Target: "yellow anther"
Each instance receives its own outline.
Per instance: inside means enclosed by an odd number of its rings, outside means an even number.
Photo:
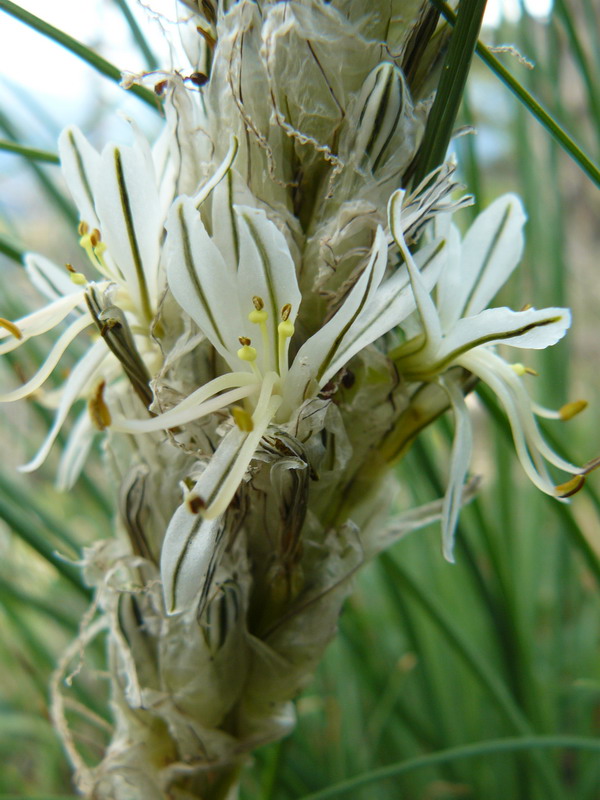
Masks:
[[[92,247],[96,248],[101,241],[101,235],[99,229],[94,229],[89,235],[90,242]]]
[[[239,341],[242,346],[247,346],[251,345],[251,339],[247,337],[239,337]]]
[[[278,326],[278,330],[279,336],[285,338],[289,338],[293,336],[295,329],[293,323],[286,319],[281,321]]]
[[[250,362],[254,362],[257,357],[257,352],[255,348],[247,344],[243,344],[241,348],[237,350],[237,355],[240,360]]]
[[[268,317],[267,312],[263,310],[255,309],[248,314],[248,320],[252,323],[261,325],[265,323]]]
[[[23,334],[19,328],[16,324],[4,318],[0,318],[0,327],[10,332],[13,336],[19,340],[23,338]]]
[[[532,308],[533,308],[532,304],[528,303],[521,308],[521,311],[526,311]]]
[[[88,411],[93,424],[99,430],[104,430],[110,425],[112,420],[109,409],[104,400],[104,391],[106,384],[104,380],[100,380],[93,395],[88,402]]]
[[[283,322],[287,321],[289,317],[292,310],[292,305],[288,303],[283,306],[281,310],[281,318]]]
[[[188,509],[191,513],[195,515],[199,513],[206,507],[205,501],[198,495],[191,492],[187,495],[185,501],[186,505]]]
[[[559,409],[559,413],[561,420],[566,421],[571,419],[588,407],[588,402],[584,400],[578,400],[567,403]]]
[[[264,307],[264,303],[263,299],[259,296],[252,296],[252,301],[254,305],[256,310],[259,311],[263,310]]]
[[[234,421],[239,430],[246,433],[252,432],[254,428],[252,417],[248,412],[241,407],[235,405],[231,410]]]
[[[534,370],[520,363],[512,363],[511,366],[518,376],[529,375],[538,376],[538,373]]]
[[[556,486],[555,491],[558,498],[567,498],[575,494],[581,490],[585,483],[585,477],[581,475],[577,475],[564,483]]]
[[[69,262],[64,265],[69,273],[69,276],[72,282],[77,285],[85,285],[89,282],[86,277],[83,273],[78,272]]]
[[[87,222],[83,221],[82,220],[79,224],[78,228],[78,232],[80,236],[83,236],[87,234],[89,230],[89,226]]]

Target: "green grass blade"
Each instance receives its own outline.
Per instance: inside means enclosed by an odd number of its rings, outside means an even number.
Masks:
[[[0,253],[21,265],[23,265],[23,260],[25,251],[18,246],[10,239],[5,236],[0,234]]]
[[[0,9],[14,17],[33,29],[64,47],[94,68],[98,72],[118,84],[121,80],[121,72],[117,67],[84,44],[9,0],[0,0]],[[153,92],[142,86],[134,85],[128,90],[133,94],[156,110],[160,109],[160,102]]]
[[[48,539],[42,526],[27,518],[21,509],[9,505],[4,498],[0,496],[0,516],[12,529],[14,533],[30,546],[49,563],[81,593],[86,597],[91,598],[91,592],[84,584],[79,569],[73,565],[66,562],[58,556]]]
[[[115,4],[119,7],[130,29],[133,39],[138,47],[144,58],[147,66],[149,70],[156,70],[159,66],[158,62],[128,4],[126,0],[113,0]]]
[[[11,583],[9,579],[5,579],[0,576],[0,603],[5,605],[8,603],[19,604],[47,617],[57,622],[68,631],[75,635],[79,621],[77,616],[70,615],[61,608],[59,608],[54,605],[49,605],[47,600],[43,600],[33,596],[21,590]]]
[[[577,65],[584,84],[586,88],[588,104],[594,120],[596,133],[600,137],[600,99],[599,86],[595,75],[592,75],[592,70],[588,62],[584,48],[574,23],[573,17],[564,0],[555,0],[555,6],[557,14],[563,25],[568,38],[570,51]]]
[[[477,757],[486,757],[497,754],[511,752],[534,751],[548,749],[565,749],[580,750],[600,753],[600,740],[582,737],[556,736],[535,736],[531,737],[495,739],[483,742],[451,748],[435,753],[411,759],[360,775],[323,790],[303,796],[302,800],[328,800],[354,791],[360,787],[397,777],[408,772],[444,763]]]
[[[65,525],[58,521],[42,504],[37,502],[33,491],[27,491],[0,471],[0,498],[4,495],[7,500],[21,507],[26,509],[36,517],[40,524],[44,526],[60,543],[68,546],[74,554],[78,554],[80,545],[77,541],[66,529]]]
[[[485,9],[486,0],[461,0],[455,26],[451,39],[433,105],[428,118],[422,143],[418,153],[414,172],[413,183],[417,185],[444,160],[453,131],[456,118],[462,97]]]
[[[0,150],[17,154],[31,160],[56,164],[60,163],[59,157],[55,154],[41,149],[31,147],[0,138]]]
[[[498,708],[515,730],[525,736],[529,736],[533,733],[530,723],[514,701],[505,685],[467,639],[459,628],[440,605],[430,598],[402,566],[389,554],[385,554],[380,557],[382,566],[396,592],[403,592],[409,595],[421,606],[480,684],[493,700]],[[540,779],[543,780],[549,797],[561,798],[560,788],[556,776],[545,761],[536,758]]]
[[[600,169],[573,140],[570,136],[543,107],[498,60],[483,43],[478,42],[475,50],[482,60],[518,98],[528,109],[531,113],[581,168],[596,184],[600,185]],[[431,0],[447,20],[452,24],[456,21],[456,15],[443,0]]]
[[[54,182],[39,164],[35,161],[30,159],[27,163],[28,167],[33,171],[42,188],[54,205],[61,213],[70,226],[76,227],[79,221],[79,216],[73,205],[56,186]],[[0,110],[0,128],[13,143],[19,144],[22,138],[20,133],[15,126],[11,119]]]

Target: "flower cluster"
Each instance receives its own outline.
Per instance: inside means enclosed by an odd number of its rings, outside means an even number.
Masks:
[[[332,634],[352,573],[391,538],[380,535],[391,504],[385,486],[390,467],[424,426],[450,406],[454,411],[455,435],[447,494],[440,504],[445,554],[450,559],[472,451],[472,432],[464,394],[477,378],[492,389],[506,409],[520,462],[539,489],[560,498],[578,489],[594,463],[580,469],[557,456],[541,437],[523,379],[526,367],[503,360],[497,346],[540,349],[556,344],[570,326],[569,310],[486,308],[521,259],[525,217],[518,197],[503,196],[478,216],[462,239],[452,217],[471,200],[457,193],[453,164],[443,165],[408,194],[402,187],[423,131],[435,54],[430,50],[417,71],[410,61],[411,43],[423,23],[417,12],[402,17],[380,2],[367,14],[360,5],[297,0],[262,5],[244,0],[213,13],[190,12],[182,28],[194,80],[166,72],[155,85],[166,110],[163,132],[152,148],[133,124],[133,145],[108,144],[99,154],[77,128],[67,127],[59,141],[63,174],[80,213],[79,235],[88,269],[60,268],[40,255],[28,254],[25,269],[49,305],[17,321],[0,320],[0,352],[10,352],[30,339],[67,323],[43,365],[27,383],[0,396],[6,402],[37,394],[75,338],[95,333],[62,387],[54,424],[41,449],[24,470],[41,466],[74,404],[83,397],[88,403],[71,432],[59,469],[59,483],[69,488],[82,468],[95,430],[102,430],[117,465],[121,501],[116,538],[87,552],[85,564],[110,632],[116,724],[113,745],[95,770],[78,761],[80,787],[98,797],[121,797],[120,773],[137,776],[147,799],[177,787],[209,797],[213,772],[234,767],[246,751],[287,731],[293,723],[290,701],[304,685]],[[545,462],[575,477],[556,487]],[[431,507],[411,514],[409,528],[431,521]]]

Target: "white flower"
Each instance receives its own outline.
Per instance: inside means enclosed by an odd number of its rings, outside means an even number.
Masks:
[[[148,333],[156,312],[161,281],[159,271],[165,200],[171,184],[165,178],[160,186],[155,176],[153,156],[146,140],[134,128],[135,144],[127,148],[109,143],[100,155],[76,127],[64,129],[58,141],[64,177],[80,213],[80,243],[93,267],[102,279],[97,283],[89,283],[85,275],[69,266],[64,271],[42,256],[28,253],[25,264],[30,280],[50,302],[44,307],[13,323],[0,319],[0,354],[10,352],[33,337],[49,331],[71,317],[71,321],[55,343],[43,364],[31,379],[18,388],[0,395],[0,402],[11,402],[33,394],[44,384],[66,350],[78,335],[97,322],[89,312],[86,296],[90,287],[99,294],[109,291],[112,303],[127,313],[128,322],[147,354],[153,348]],[[44,462],[72,406],[80,397],[93,395],[101,374],[108,382],[121,374],[120,366],[103,341],[96,341],[73,368],[60,393],[60,400],[53,425],[37,455],[20,470],[33,471]],[[69,484],[76,478],[83,461],[81,448],[76,441],[70,441],[60,471]],[[72,434],[89,449],[91,442],[91,422],[80,421]]]
[[[175,407],[150,420],[130,420],[114,417],[112,430],[136,433],[163,430],[181,425],[239,402],[232,410],[235,426],[226,434],[194,488],[173,517],[166,534],[162,554],[162,572],[167,608],[171,613],[185,607],[208,581],[218,557],[222,525],[218,517],[225,512],[244,476],[263,434],[271,423],[282,424],[289,421],[306,399],[313,396],[359,351],[402,322],[415,308],[406,267],[383,279],[388,265],[388,248],[384,229],[378,228],[365,268],[336,314],[301,346],[290,367],[288,352],[301,302],[295,266],[285,237],[261,209],[232,203],[230,180],[222,180],[212,195],[211,236],[200,217],[197,200],[185,197],[176,201],[168,217],[166,249],[168,284],[179,305],[190,315],[231,369],[198,389]],[[436,242],[421,250],[417,257],[426,287],[433,287],[442,261],[443,242]]]
[[[389,203],[390,228],[407,266],[418,312],[416,333],[394,352],[394,361],[406,379],[414,381],[438,381],[448,394],[455,415],[455,432],[449,481],[442,518],[445,556],[452,561],[453,540],[472,448],[472,431],[467,407],[453,367],[463,367],[489,385],[504,406],[509,419],[519,460],[532,482],[545,493],[557,497],[572,493],[572,481],[558,487],[552,482],[544,461],[578,477],[576,482],[579,488],[591,466],[579,468],[560,458],[543,440],[534,418],[534,407],[520,379],[527,370],[519,364],[509,364],[495,352],[495,345],[500,344],[529,349],[543,349],[556,343],[564,336],[571,322],[570,310],[564,308],[528,309],[518,312],[505,308],[486,309],[488,304],[516,267],[522,253],[525,216],[519,199],[512,195],[502,196],[477,217],[462,242],[456,229],[450,225],[446,233],[448,258],[438,281],[434,301],[404,240],[400,218],[403,192],[395,192]]]

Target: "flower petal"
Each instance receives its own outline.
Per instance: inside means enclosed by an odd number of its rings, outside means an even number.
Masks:
[[[0,402],[12,402],[24,398],[38,389],[46,380],[54,369],[67,348],[76,337],[80,333],[94,321],[87,315],[78,318],[66,329],[56,342],[50,352],[45,361],[40,368],[32,378],[24,384],[12,391],[0,394]]]
[[[361,315],[367,313],[379,287],[387,265],[387,242],[382,228],[378,227],[368,263],[336,314],[319,330],[304,343],[293,362],[286,380],[286,401],[295,405],[303,401],[309,383],[314,380],[318,386],[323,386],[340,367],[350,358],[352,353],[342,358],[337,358],[341,348],[351,352],[355,337],[354,330],[358,331],[357,335],[366,344],[378,337],[369,338],[368,325],[366,331],[360,325]],[[401,291],[403,278],[397,278],[398,284],[391,287]]]
[[[71,126],[62,131],[58,143],[62,169],[67,185],[79,211],[80,219],[88,224],[91,229],[100,228],[100,224],[96,211],[94,199],[94,187],[98,171],[100,167],[100,155],[89,143],[86,138],[77,127]]]
[[[20,472],[30,472],[39,468],[46,459],[55,440],[73,404],[90,383],[103,362],[109,353],[104,341],[100,338],[75,366],[66,382],[55,419],[47,438],[37,454],[28,464],[19,467]]]
[[[93,189],[103,237],[111,257],[123,274],[127,288],[141,317],[149,322],[154,316],[158,290],[158,269],[160,254],[160,239],[162,232],[162,217],[154,173],[149,154],[137,148],[108,145],[103,151],[97,177]]]
[[[282,401],[281,397],[272,393],[277,377],[275,373],[269,373],[263,380],[261,391],[255,410],[252,416],[253,430],[249,433],[242,432],[236,426],[223,439],[198,482],[195,489],[205,508],[204,515],[207,519],[212,519],[223,513],[231,501],[240,484],[261,439]]]
[[[92,446],[95,436],[98,432],[92,423],[89,411],[85,408],[73,426],[60,459],[57,472],[56,487],[58,491],[67,491],[73,487],[81,473],[85,462]]]
[[[423,358],[427,358],[429,354],[437,351],[442,336],[440,319],[434,303],[404,239],[402,219],[401,220],[403,198],[405,193],[399,189],[392,195],[388,204],[388,213],[390,229],[403,257],[407,267],[416,304],[421,320],[425,337],[422,353]]]
[[[226,528],[222,517],[211,520],[204,519],[201,515],[192,513],[185,501],[175,512],[168,526],[162,547],[160,567],[166,611],[170,615],[189,609],[197,596],[201,595],[207,598],[212,578],[226,544],[225,532]]]
[[[570,310],[563,308],[530,309],[520,312],[516,312],[506,308],[485,309],[475,316],[459,320],[449,334],[443,341],[437,356],[437,362],[452,361],[465,351],[484,345],[503,344],[528,349],[544,349],[555,344],[564,336],[570,325],[571,319]]]
[[[239,370],[241,363],[235,354],[239,346],[238,337],[243,336],[250,323],[243,321],[237,303],[234,265],[228,265],[207,232],[191,198],[182,198],[174,203],[167,222],[167,276],[170,289],[179,304],[196,323],[215,348],[225,359],[233,370]]]
[[[165,430],[185,424],[225,408],[232,403],[237,402],[257,392],[259,387],[255,377],[249,373],[240,373],[250,378],[240,386],[239,373],[229,373],[218,378],[197,390],[184,401],[177,406],[155,417],[143,420],[130,420],[115,416],[111,425],[111,430],[132,433],[145,433]],[[236,387],[230,391],[214,390],[210,385],[219,382],[233,375],[235,380],[227,382]],[[223,392],[216,396],[210,397],[215,391]]]
[[[81,286],[76,285],[70,278],[65,268],[60,268],[51,261],[40,254],[32,253],[27,253],[24,258],[25,269],[32,284],[45,296],[51,301],[74,294],[81,293]]]
[[[462,280],[459,293],[452,302],[458,316],[471,316],[486,308],[500,288],[505,284],[520,260],[524,244],[523,229],[526,218],[520,199],[516,195],[508,194],[499,198],[477,217],[464,238],[461,251],[461,268]]]
[[[60,298],[38,310],[18,320],[14,323],[21,334],[21,338],[17,338],[8,330],[0,328],[0,339],[11,338],[0,344],[0,354],[10,352],[21,345],[30,338],[47,332],[63,321],[74,309],[78,304],[84,302],[84,290],[79,290],[78,292],[68,296]]]
[[[266,322],[271,352],[266,355],[266,369],[273,368],[278,362],[278,338],[277,327],[282,318],[281,313],[284,306],[291,306],[287,319],[293,324],[297,315],[301,300],[294,263],[284,236],[262,210],[245,206],[234,206],[238,220],[239,244],[241,259],[238,271],[238,298],[242,314],[246,315],[254,310],[252,297],[260,297],[264,302],[264,309],[268,314]]]
[[[454,413],[455,428],[452,449],[449,480],[443,504],[442,519],[443,549],[445,558],[450,562],[454,562],[453,550],[456,526],[462,504],[463,492],[472,452],[472,428],[469,413],[461,389],[452,378],[440,380],[450,399]]]

